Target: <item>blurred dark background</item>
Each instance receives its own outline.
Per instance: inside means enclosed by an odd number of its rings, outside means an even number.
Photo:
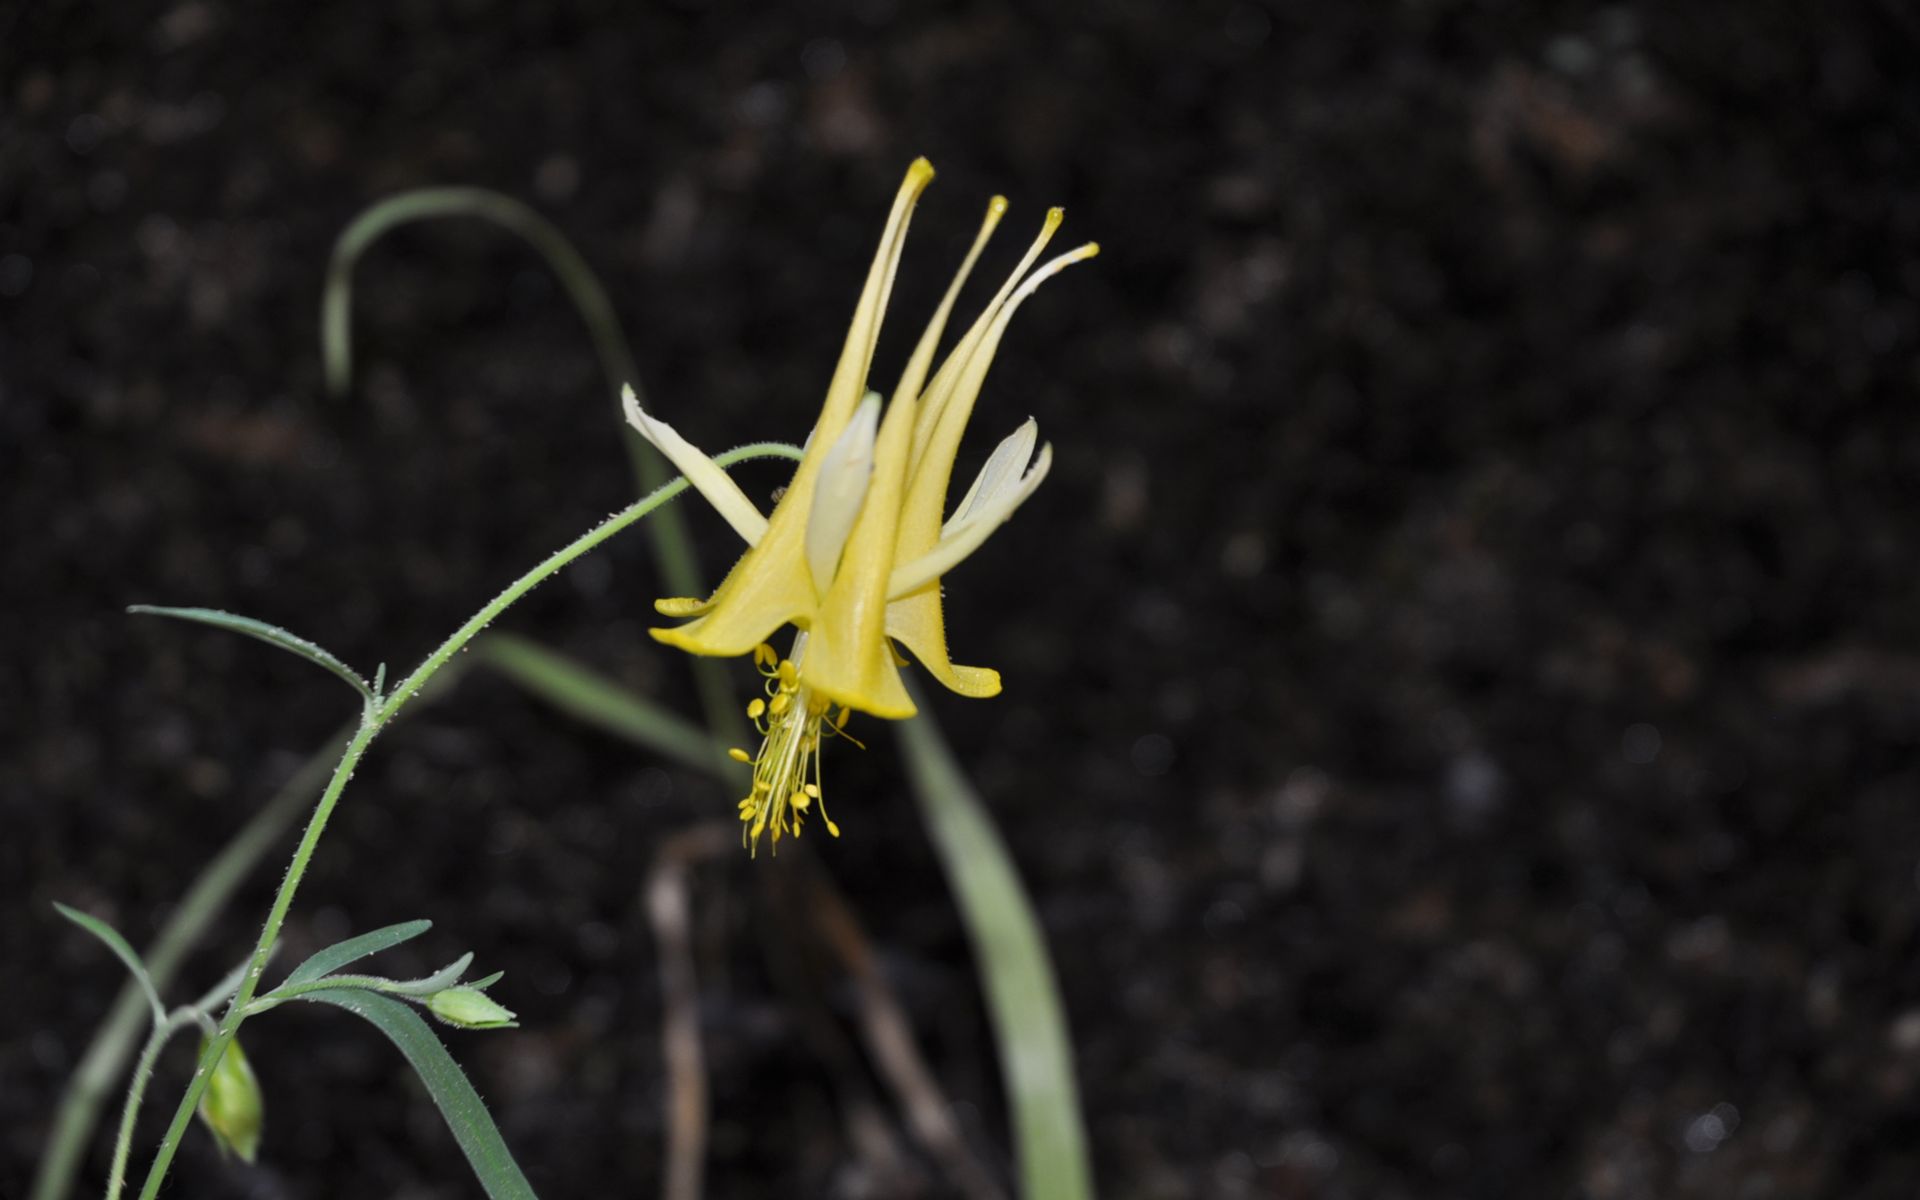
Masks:
[[[656,408],[704,447],[803,434],[813,417],[896,179],[916,153],[941,170],[917,217],[880,372],[889,377],[994,190],[1015,206],[985,274],[1005,269],[1049,203],[1106,250],[1023,310],[990,381],[961,469],[1030,413],[1059,452],[1053,479],[948,588],[955,657],[1004,671],[1002,699],[933,705],[1010,839],[1058,957],[1103,1194],[1113,1197],[1908,1197],[1920,1172],[1920,175],[1920,20],[1909,5],[1086,4],[1052,20],[1003,6],[419,3],[305,7],[186,0],[168,5],[0,5],[0,471],[5,493],[0,783],[0,1194],[21,1194],[58,1090],[121,979],[114,962],[50,911],[55,898],[103,914],[142,943],[214,850],[350,712],[350,696],[311,668],[254,644],[122,615],[128,602],[216,605],[288,625],[362,666],[411,663],[508,579],[633,495],[591,346],[555,282],[526,248],[476,222],[407,228],[362,265],[354,396],[323,398],[314,323],[330,241],[364,205],[415,184],[482,183],[526,199],[566,230],[612,289]],[[732,795],[475,675],[385,738],[347,798],[289,928],[290,951],[407,917],[438,924],[395,970],[475,950],[527,1028],[450,1039],[545,1195],[652,1194],[660,1167],[664,1101],[654,947],[636,886],[664,838],[730,816]],[[766,899],[744,854],[697,871],[716,1196],[948,1194],[927,1163],[919,1184],[874,1177],[842,1127],[846,1089],[880,1085],[818,1054],[770,953],[795,917]],[[172,1191],[187,1196],[472,1196],[478,1189],[389,1046],[335,1013],[299,1011],[247,1027],[272,1106],[262,1166],[232,1170],[196,1135]],[[857,910],[978,1155],[1004,1174],[1010,1146],[971,956],[887,737],[828,762],[841,841],[807,840]],[[658,583],[634,534],[524,603],[507,622],[690,714],[697,711],[686,663],[644,636]],[[244,952],[279,873],[277,852],[191,967],[184,994]],[[709,573],[731,562],[731,533],[690,506]],[[152,1137],[187,1068],[178,1051],[156,1083]],[[828,1017],[850,1039],[846,990],[828,976]]]

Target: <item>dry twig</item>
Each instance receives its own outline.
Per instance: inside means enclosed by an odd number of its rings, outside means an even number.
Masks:
[[[915,1137],[970,1200],[1004,1200],[1004,1193],[987,1169],[970,1151],[952,1114],[952,1108],[921,1053],[904,1009],[877,964],[872,948],[850,905],[823,870],[814,870],[809,877],[811,895],[805,909],[814,916],[818,932],[846,968],[855,985],[861,1034],[867,1050],[904,1112]]]
[[[700,1035],[697,979],[690,933],[689,877],[693,866],[732,849],[734,838],[731,826],[715,824],[692,828],[669,839],[658,852],[646,886],[647,909],[659,949],[659,973],[663,1000],[662,1047],[668,1075],[667,1150],[663,1182],[663,1200],[699,1200],[702,1190],[708,1123],[708,1090]]]

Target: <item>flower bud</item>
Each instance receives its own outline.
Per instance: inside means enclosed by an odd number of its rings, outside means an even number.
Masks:
[[[447,1024],[470,1029],[487,1029],[517,1027],[516,1014],[494,1001],[477,988],[462,985],[442,990],[430,996],[426,1005],[433,1014]]]
[[[224,1151],[232,1153],[251,1164],[256,1158],[263,1124],[264,1102],[260,1087],[237,1039],[230,1042],[213,1070],[198,1107],[198,1115]],[[204,1055],[209,1040],[202,1038],[201,1049]]]

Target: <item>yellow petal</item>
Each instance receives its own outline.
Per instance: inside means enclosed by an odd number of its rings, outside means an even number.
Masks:
[[[974,698],[992,697],[1001,691],[1001,677],[992,669],[954,665],[950,660],[945,635],[939,577],[973,550],[1043,481],[1051,460],[1050,447],[1042,447],[1039,459],[1016,488],[981,506],[971,517],[961,520],[950,537],[943,537],[933,550],[913,562],[896,565],[891,583],[887,622],[888,634],[905,646],[933,677],[953,691]]]
[[[1019,262],[942,365],[931,384],[925,390],[916,421],[910,477],[918,473],[934,431],[960,373],[1022,277],[1032,266],[1064,219],[1064,210],[1056,207],[1049,210],[1040,231]]]
[[[1097,254],[1097,246],[1087,245],[1053,260],[1022,283],[1021,279],[1062,219],[1056,208],[1022,261],[937,374],[917,415],[914,457],[900,519],[887,622],[888,631],[945,687],[969,697],[989,697],[1001,691],[1001,679],[995,670],[952,664],[946,642],[939,575],[977,547],[1044,476],[1050,457],[1046,451],[1012,495],[997,486],[1001,467],[1024,468],[1024,452],[1015,459],[1014,451],[1032,444],[1025,426],[1001,445],[966,498],[957,506],[952,538],[943,545],[942,515],[958,443],[986,373],[1013,312],[1043,282],[1069,264]],[[970,504],[988,504],[998,518],[989,522],[970,520]],[[999,495],[986,499],[990,486]]]
[[[684,626],[650,630],[656,639],[696,654],[735,655],[747,653],[785,623],[809,629],[818,605],[805,552],[806,529],[821,463],[851,417],[864,389],[865,377],[901,251],[911,210],[934,173],[925,159],[917,159],[909,169],[895,199],[820,416],[803,457],[765,529],[716,590],[704,615]]]
[[[935,173],[927,159],[918,157],[910,166],[896,197],[826,396],[822,412],[809,440],[807,459],[815,463],[844,428],[867,389],[867,379],[913,207]]]
[[[915,397],[898,393],[886,412],[875,446],[873,471],[866,499],[848,539],[834,580],[811,626],[802,671],[804,684],[835,702],[889,719],[909,717],[916,711],[892,659],[886,635],[887,599],[915,410]]]
[[[911,356],[896,391],[902,394],[921,395],[933,357],[958,295],[983,250],[1008,207],[1006,197],[995,195],[990,201],[986,215],[971,247],[955,275]],[[923,415],[916,413],[916,427]]]
[[[966,350],[966,360],[943,365],[940,376],[951,380],[943,390],[938,378],[928,396],[939,390],[941,410],[913,471],[904,502],[898,557],[905,562],[930,550],[937,541],[954,460],[975,401],[1012,317],[1038,287],[1068,266],[1098,254],[1098,244],[1089,243],[1049,261],[1026,279],[992,315],[991,322],[977,338],[971,332],[954,357]]]
[[[653,628],[649,631],[655,639],[694,654],[724,656],[746,654],[788,622],[806,628],[815,603],[798,533],[804,532],[796,523],[772,521],[767,535],[745,554],[715,592],[704,613],[688,624],[669,628]]]
[[[955,665],[950,660],[946,641],[939,585],[935,583],[888,605],[886,624],[888,634],[905,647],[929,674],[950,690],[972,698],[987,698],[999,694],[1002,685],[999,673],[993,669]]]
[[[705,599],[682,597],[680,598],[663,598],[655,601],[655,610],[664,616],[678,618],[697,616],[709,610],[713,602],[711,598]]]

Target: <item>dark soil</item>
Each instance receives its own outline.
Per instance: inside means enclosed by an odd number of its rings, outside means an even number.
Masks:
[[[942,171],[917,219],[882,378],[996,189],[1014,200],[1001,265],[1050,203],[1106,249],[1023,310],[982,402],[968,460],[1031,412],[1059,453],[1053,479],[948,589],[956,656],[1004,670],[1004,698],[934,707],[1003,825],[1044,918],[1072,1017],[1098,1178],[1107,1197],[1910,1197],[1920,1173],[1920,23],[1899,0],[1853,5],[1099,5],[1056,23],[989,7],[726,10],[693,3],[267,5],[188,0],[172,5],[0,5],[0,472],[6,500],[0,780],[0,1195],[21,1195],[57,1092],[121,978],[113,961],[51,913],[55,898],[100,913],[143,942],[215,848],[349,713],[349,697],[313,669],[252,643],[122,615],[128,602],[216,605],[288,625],[359,664],[412,662],[508,579],[634,494],[588,341],[555,284],[525,248],[474,222],[403,231],[364,264],[353,399],[323,399],[314,323],[330,240],[367,203],[414,184],[481,183],[527,198],[566,230],[609,282],[657,407],[702,446],[802,434],[813,416],[897,176],[921,152]],[[437,923],[396,971],[475,949],[526,1028],[450,1037],[544,1196],[655,1194],[665,1105],[654,947],[636,885],[668,835],[731,814],[731,795],[476,675],[385,739],[349,794],[288,931],[289,950],[408,917]],[[754,886],[773,867],[738,856],[696,874],[714,1118],[710,1196],[911,1195],[861,1169],[842,1114],[876,1079],[823,1053],[781,965],[805,924]],[[262,1165],[230,1169],[198,1135],[178,1163],[175,1197],[474,1196],[477,1186],[390,1047],[341,1015],[316,1010],[247,1027],[272,1108]],[[1005,1179],[1010,1145],[977,978],[890,738],[830,762],[842,840],[808,839],[858,910],[976,1149]],[[507,622],[680,709],[696,711],[686,663],[644,636],[658,582],[633,535],[520,607]],[[191,970],[196,987],[243,953],[279,873],[266,865]],[[730,532],[690,506],[711,573],[730,562]],[[188,1066],[176,1050],[141,1138],[149,1146]],[[827,1029],[852,1042],[846,986],[826,973]],[[81,1194],[105,1174],[104,1131]]]

